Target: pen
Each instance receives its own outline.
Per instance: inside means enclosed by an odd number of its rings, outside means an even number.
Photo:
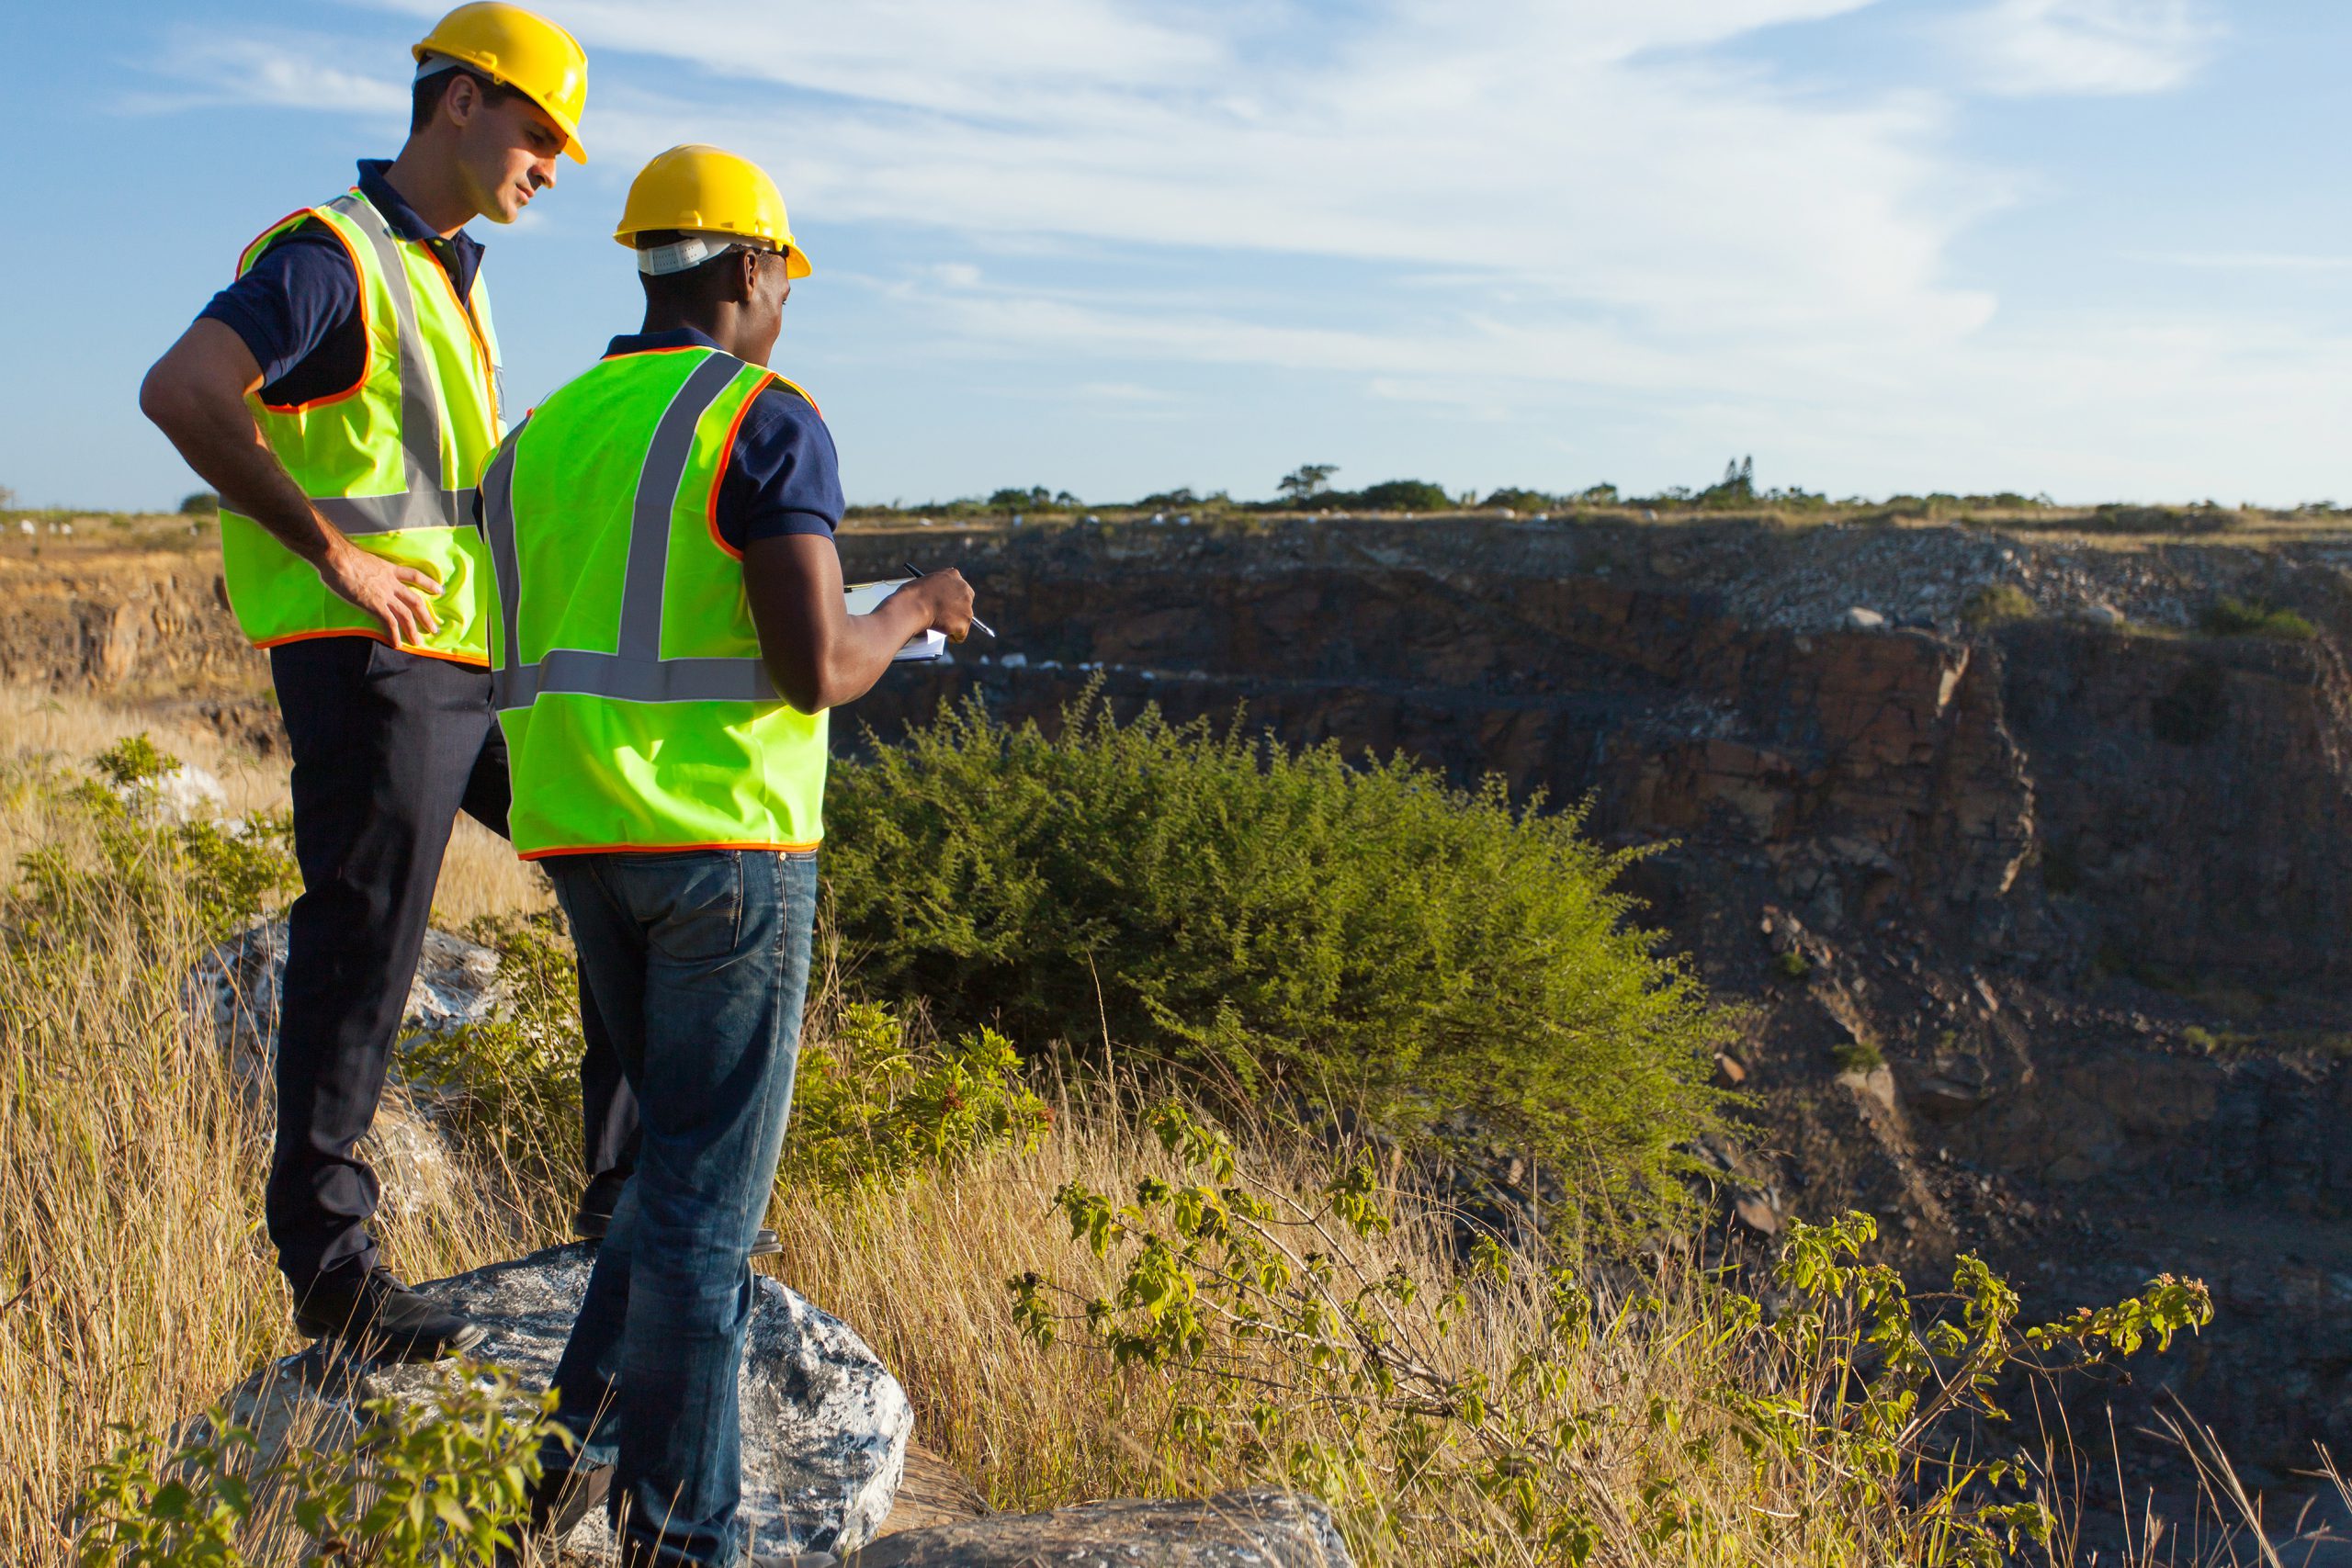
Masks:
[[[976,615],[971,616],[971,626],[995,639],[999,635],[984,621]],[[910,562],[902,561],[902,569],[912,576],[920,578],[927,574]]]

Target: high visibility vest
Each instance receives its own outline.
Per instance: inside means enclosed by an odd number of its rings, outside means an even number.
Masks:
[[[829,719],[795,711],[772,687],[749,608],[740,553],[723,540],[715,520],[718,490],[742,419],[775,376],[725,353],[698,347],[613,355],[556,391],[502,446],[482,481],[483,518],[495,583],[491,644],[493,700],[507,741],[512,785],[511,840],[525,859],[568,852],[704,848],[813,849],[820,838]]]
[[[302,404],[280,406],[247,400],[264,437],[285,468],[322,515],[365,551],[429,571],[443,586],[431,604],[439,629],[408,650],[479,665],[488,663],[486,559],[473,519],[473,487],[503,434],[498,403],[498,353],[485,289],[478,274],[468,303],[459,302],[447,272],[424,243],[396,238],[377,209],[356,188],[331,203],[294,213],[258,237],[240,258],[240,276],[284,232],[304,220],[320,220],[343,244],[356,269],[367,355],[364,372],[351,388]],[[224,579],[230,601],[248,638],[262,648],[317,637],[358,635],[393,642],[385,625],[326,588],[315,569],[224,500],[221,520]]]

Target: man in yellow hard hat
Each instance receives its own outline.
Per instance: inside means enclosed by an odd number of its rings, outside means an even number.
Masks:
[[[513,760],[514,846],[550,869],[588,983],[641,1108],[643,1145],[555,1376],[558,1415],[578,1447],[550,1447],[535,1523],[563,1529],[605,1494],[630,1564],[715,1565],[789,1561],[762,1549],[827,1549],[778,1518],[762,1540],[740,1518],[739,1368],[756,1290],[746,1262],[770,1191],[789,1109],[816,899],[829,709],[865,694],[910,640],[933,628],[960,641],[971,621],[972,590],[953,570],[914,579],[865,615],[848,615],[832,534],[843,510],[832,440],[813,400],[767,368],[794,280],[810,272],[772,179],[749,161],[709,146],[682,146],[656,157],[633,183],[616,238],[633,249],[647,303],[641,331],[614,339],[601,362],[549,396],[503,445],[482,482],[481,513],[495,579],[491,648],[496,705]]]
[[[292,908],[276,1069],[278,1122],[266,1207],[269,1229],[305,1332],[364,1339],[376,1353],[428,1358],[478,1343],[480,1328],[421,1299],[381,1267],[367,1230],[379,1186],[355,1148],[373,1119],[455,814],[462,809],[503,833],[509,803],[503,741],[489,708],[487,567],[472,513],[473,487],[504,430],[498,347],[470,220],[509,222],[555,181],[559,158],[585,159],[577,130],[586,95],[585,55],[570,32],[511,4],[469,4],[447,14],[416,47],[411,134],[394,160],[362,162],[354,189],[274,223],[244,251],[236,276],[146,376],[141,405],[220,496],[224,583],[244,632],[269,654],[291,755],[295,841],[305,889]]]

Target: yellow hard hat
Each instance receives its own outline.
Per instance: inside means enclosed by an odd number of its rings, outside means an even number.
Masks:
[[[565,152],[577,163],[587,162],[577,130],[587,96],[586,58],[581,45],[567,30],[531,11],[495,0],[479,0],[449,11],[411,51],[420,63],[432,54],[452,59],[526,95],[552,118],[566,136]]]
[[[747,159],[707,144],[683,144],[656,155],[633,180],[615,239],[634,248],[634,236],[654,230],[729,234],[767,240],[786,254],[788,277],[808,276],[811,265],[794,239],[783,198],[770,175]]]

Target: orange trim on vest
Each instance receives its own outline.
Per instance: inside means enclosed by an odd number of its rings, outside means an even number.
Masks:
[[[353,637],[368,638],[413,656],[437,660],[486,670],[490,667],[488,660],[453,652],[447,652],[398,642],[390,634],[363,628],[327,628],[326,629],[296,633],[255,642],[251,646],[266,649],[294,643],[328,637]]]
[[[594,853],[655,853],[718,850],[739,851],[769,851],[786,852],[810,852],[820,849],[821,840],[804,843],[788,843],[749,841],[721,841],[684,844],[643,844],[628,843],[551,848],[529,852],[518,852],[518,859],[531,861],[558,856]]]
[[[357,292],[362,348],[362,362],[356,380],[345,389],[301,402],[283,405],[271,403],[254,394],[265,409],[281,414],[304,412],[335,404],[357,395],[368,384],[368,368],[374,356],[368,311],[367,274],[350,243],[338,228],[321,215],[318,207],[306,207],[288,215],[262,231],[263,236],[306,214],[316,220],[342,245],[352,263]],[[261,234],[246,249],[260,242]],[[240,267],[240,277],[247,268]]]
[[[716,511],[718,496],[742,424],[753,405],[771,386],[782,382],[775,373],[763,369],[764,379],[741,404],[729,427],[719,453],[706,506],[706,524],[710,538],[726,555],[740,561],[743,558],[743,552],[728,544],[717,525]]]

